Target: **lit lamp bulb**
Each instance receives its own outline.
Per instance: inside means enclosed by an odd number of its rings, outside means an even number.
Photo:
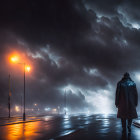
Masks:
[[[17,112],[21,111],[19,110],[19,106],[15,106],[16,113]]]
[[[11,60],[10,58],[11,62],[16,63],[14,62],[18,62],[19,58],[17,56],[13,56],[12,58],[11,56]]]
[[[28,70],[28,73],[31,69],[31,67],[30,66],[26,66],[25,68],[27,72]]]

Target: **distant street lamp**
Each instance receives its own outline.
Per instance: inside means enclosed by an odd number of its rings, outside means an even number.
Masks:
[[[18,56],[13,56],[13,58],[12,56],[10,60],[12,60],[10,61],[18,64],[22,64],[24,67],[24,108],[23,117],[23,121],[27,120],[26,119],[25,110],[25,70],[27,70],[29,72],[31,68],[29,67],[31,66],[26,66],[26,64],[24,63],[18,63],[19,59]]]
[[[15,106],[15,111],[18,112],[20,111],[19,106]]]

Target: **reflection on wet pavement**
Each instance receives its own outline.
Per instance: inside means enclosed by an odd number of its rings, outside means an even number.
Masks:
[[[132,126],[132,130],[131,134],[122,135],[121,131],[122,131],[121,127],[121,123],[119,119],[116,118],[116,115],[69,115],[65,116],[48,116],[40,117],[41,120],[39,121],[24,123],[14,124],[12,125],[0,126],[0,139],[8,140],[12,140],[25,139],[23,140],[32,139],[34,140],[37,139],[83,139],[106,140],[110,139],[117,140],[123,140],[127,139],[132,140],[139,140],[140,138],[140,128],[138,128],[134,126]],[[78,130],[83,130],[81,131]]]
[[[26,139],[24,140],[29,139],[40,139],[41,137],[40,133],[41,135],[41,133],[46,131],[50,129],[51,129],[51,125],[50,124],[46,124],[42,122],[44,121],[33,121],[35,122],[19,123],[10,125],[2,126],[0,128],[0,139],[13,140]]]
[[[7,138],[7,139],[11,140],[9,139],[19,139],[23,137],[23,138],[26,137],[30,138],[30,136],[35,137],[37,136],[37,133],[33,133],[36,132],[38,127],[39,127],[39,122],[33,122],[35,123],[30,123],[26,124],[28,123],[23,124],[19,124],[11,125],[8,127],[8,132],[9,132],[11,133],[8,133]]]

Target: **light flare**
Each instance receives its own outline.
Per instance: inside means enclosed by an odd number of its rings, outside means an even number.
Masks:
[[[28,73],[31,69],[31,68],[28,64],[26,67],[25,65],[25,69]]]
[[[19,61],[19,57],[16,55],[14,55],[10,57],[10,61],[13,63],[17,63]]]
[[[19,106],[15,106],[15,111],[18,112],[20,111]]]

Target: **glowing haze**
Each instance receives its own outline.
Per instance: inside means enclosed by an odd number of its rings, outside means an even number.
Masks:
[[[67,95],[66,103],[69,113],[81,112],[102,113],[115,113],[116,109],[114,103],[116,85],[126,71],[129,72],[132,78],[137,83],[138,92],[140,92],[139,84],[140,84],[140,30],[140,2],[136,0],[132,1],[96,0],[95,1],[89,0],[65,0],[27,1],[20,1],[15,0],[11,1],[5,1],[0,4],[0,12],[1,16],[0,29],[0,71],[1,75],[0,82],[0,108],[7,108],[8,92],[8,75],[11,75],[11,94],[12,107],[17,109],[21,104],[21,100],[23,95],[23,66],[16,63],[26,63],[26,104],[28,109],[34,108],[34,104],[37,104],[38,109],[47,110],[51,108],[55,111],[57,109],[63,111],[65,107],[65,91]]]

